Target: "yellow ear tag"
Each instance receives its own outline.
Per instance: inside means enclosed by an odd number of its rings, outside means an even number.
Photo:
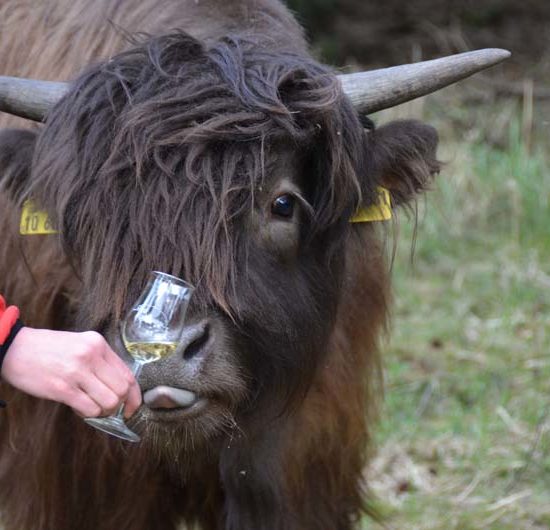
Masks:
[[[378,203],[368,207],[360,208],[354,216],[350,220],[351,223],[358,223],[390,220],[392,216],[390,193],[388,189],[380,187],[377,188],[378,198]]]
[[[20,223],[20,235],[41,235],[54,234],[58,233],[53,227],[50,221],[48,213],[42,210],[39,210],[32,200],[26,200],[23,205]]]

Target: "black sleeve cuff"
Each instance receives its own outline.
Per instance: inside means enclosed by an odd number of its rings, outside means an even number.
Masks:
[[[0,345],[0,374],[1,374],[3,362],[6,355],[10,347],[19,331],[24,327],[23,323],[18,319],[12,328],[10,333],[7,338],[4,344]],[[0,399],[0,409],[6,406],[6,402]]]

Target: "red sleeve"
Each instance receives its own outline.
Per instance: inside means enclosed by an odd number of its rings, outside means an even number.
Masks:
[[[9,335],[13,327],[17,321],[20,315],[19,309],[15,306],[11,306],[6,308],[6,304],[4,298],[0,295],[0,345],[4,344]]]

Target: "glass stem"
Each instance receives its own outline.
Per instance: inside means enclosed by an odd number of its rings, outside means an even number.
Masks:
[[[144,363],[136,361],[135,360],[131,367],[134,376],[136,380],[137,380],[142,370]],[[124,415],[125,403],[122,403],[119,408],[116,414],[116,417],[123,421],[124,421]]]

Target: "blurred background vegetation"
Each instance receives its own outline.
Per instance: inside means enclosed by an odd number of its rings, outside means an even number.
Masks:
[[[393,266],[395,300],[392,331],[384,347],[386,395],[378,432],[378,455],[367,472],[376,495],[378,508],[386,514],[385,527],[398,530],[550,529],[550,3],[546,0],[432,0],[375,2],[371,0],[287,0],[309,32],[314,49],[321,58],[346,70],[367,69],[421,60],[482,47],[504,47],[514,52],[511,61],[438,93],[373,116],[377,124],[396,118],[418,118],[436,126],[441,136],[440,158],[447,163],[431,193],[419,202],[416,219],[400,216],[397,256]],[[382,526],[366,519],[363,528],[373,530]]]

